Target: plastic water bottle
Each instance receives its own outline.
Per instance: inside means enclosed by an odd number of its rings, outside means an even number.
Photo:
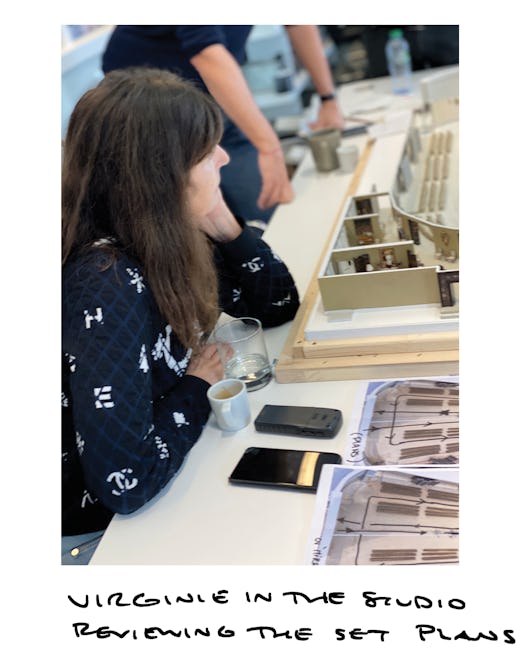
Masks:
[[[410,50],[409,45],[403,36],[402,30],[398,29],[394,29],[389,32],[389,38],[386,44],[385,51],[389,73],[392,80],[392,88],[394,94],[406,94],[412,92],[412,80],[411,75],[412,71]]]

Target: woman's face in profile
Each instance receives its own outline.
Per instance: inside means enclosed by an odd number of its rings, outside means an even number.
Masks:
[[[221,196],[219,188],[220,182],[220,168],[229,162],[229,155],[217,144],[213,151],[190,170],[189,189],[188,195],[189,199],[189,205],[192,215],[196,217],[201,217],[207,215],[217,204]]]

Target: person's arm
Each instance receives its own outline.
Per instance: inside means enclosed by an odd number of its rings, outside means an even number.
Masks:
[[[199,228],[215,242],[215,258],[220,284],[220,308],[230,315],[239,317],[247,315],[260,319],[264,327],[276,326],[293,319],[299,304],[298,294],[294,281],[285,264],[263,240],[253,234],[250,228],[237,220],[221,200],[213,210],[199,222]]]
[[[297,57],[310,76],[314,86],[319,96],[331,95],[335,93],[335,87],[328,61],[325,54],[319,29],[317,25],[293,25],[286,28],[292,47]],[[343,128],[344,124],[343,114],[335,98],[322,102],[320,106],[317,121],[312,124],[312,128],[324,128],[328,127]]]
[[[239,65],[223,44],[212,44],[191,58],[190,62],[199,73],[213,97],[235,124],[242,130],[258,151],[258,160],[263,186],[258,201],[258,206],[264,209],[276,204],[290,202],[294,196],[288,176],[280,141],[268,121],[257,106]]]
[[[215,257],[220,283],[220,306],[223,311],[234,317],[241,317],[247,315],[258,318],[264,327],[274,327],[285,323],[293,319],[299,306],[298,293],[293,279],[286,265],[260,237],[255,235],[249,226],[245,226],[240,236],[230,243],[217,245]]]
[[[64,280],[64,346],[71,364],[70,389],[77,443],[86,485],[92,498],[96,498],[111,511],[125,514],[136,510],[159,492],[179,469],[187,453],[199,437],[210,411],[206,395],[210,383],[221,378],[221,369],[215,379],[205,380],[202,374],[206,366],[202,359],[190,363],[190,354],[178,341],[170,328],[153,327],[152,298],[139,270],[131,263],[121,260],[115,266],[101,272],[93,263],[84,264]],[[153,381],[153,366],[160,368],[162,379]]]

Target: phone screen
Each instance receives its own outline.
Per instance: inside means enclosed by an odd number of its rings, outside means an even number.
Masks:
[[[292,487],[316,491],[318,484],[323,464],[338,464],[342,462],[339,454],[314,451],[308,451],[277,449],[257,447],[250,447],[245,452],[229,478],[232,483],[240,483]]]

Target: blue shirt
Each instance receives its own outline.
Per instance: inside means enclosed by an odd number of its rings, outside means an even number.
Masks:
[[[241,66],[245,61],[245,44],[252,29],[251,25],[178,25],[144,26],[120,25],[115,28],[107,45],[102,61],[102,69],[106,73],[112,70],[135,66],[153,67],[170,70],[185,79],[192,81],[207,92],[207,88],[196,70],[190,63],[190,59],[207,47],[216,44],[222,44]]]

